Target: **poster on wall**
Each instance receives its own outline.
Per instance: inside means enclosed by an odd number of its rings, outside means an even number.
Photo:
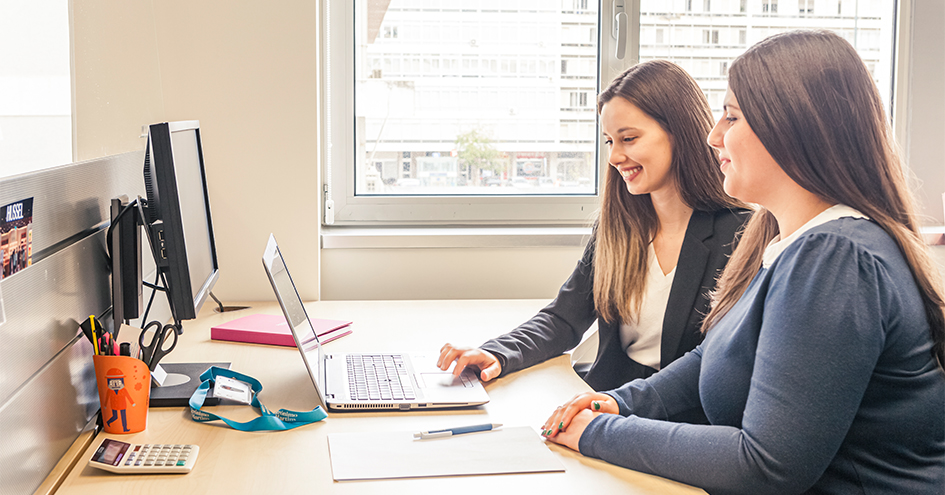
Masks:
[[[32,265],[32,248],[33,230],[32,221],[33,197],[15,202],[0,207],[0,259],[2,259],[2,269],[0,269],[0,281]]]

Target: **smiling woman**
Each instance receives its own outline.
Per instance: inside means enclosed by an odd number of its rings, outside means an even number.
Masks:
[[[69,8],[67,0],[40,0],[28,2],[0,2],[0,178],[69,163],[73,160],[69,27]]]
[[[677,195],[676,186],[670,171],[672,156],[672,142],[668,133],[662,129],[659,123],[624,98],[614,98],[601,107],[601,127],[605,142],[610,152],[608,162],[620,172],[630,194],[664,194]]]
[[[650,61],[635,65],[616,78],[598,98],[604,140],[607,144],[609,166],[603,180],[601,206],[596,228],[581,260],[552,303],[524,325],[475,349],[446,344],[442,349],[438,365],[445,370],[455,362],[454,374],[469,366],[479,367],[484,381],[539,363],[576,346],[590,325],[597,319],[599,340],[598,355],[583,378],[595,389],[606,389],[632,379],[649,376],[691,350],[703,338],[697,327],[708,306],[707,296],[733,248],[735,235],[748,215],[739,202],[723,194],[717,158],[703,138],[711,127],[712,118],[706,99],[693,79],[679,66],[669,61]],[[694,421],[703,419],[700,411],[681,411],[679,417]]]

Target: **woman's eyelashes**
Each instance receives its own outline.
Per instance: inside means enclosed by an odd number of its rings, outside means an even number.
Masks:
[[[636,140],[638,136],[631,136],[629,137],[625,137],[621,140],[625,143],[630,143]],[[605,144],[608,146],[612,146],[613,142],[613,141],[610,137],[605,137]]]

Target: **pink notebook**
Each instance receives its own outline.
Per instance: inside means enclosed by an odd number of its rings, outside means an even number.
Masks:
[[[284,315],[253,314],[211,328],[211,339],[216,340],[277,345],[292,347],[297,347]],[[351,321],[320,319],[309,319],[322,345],[352,333]]]

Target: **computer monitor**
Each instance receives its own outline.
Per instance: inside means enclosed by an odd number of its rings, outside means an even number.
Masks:
[[[149,128],[144,170],[147,204],[144,220],[152,242],[157,269],[163,274],[172,315],[175,321],[193,319],[218,279],[219,269],[215,246],[199,125],[197,121],[154,123]]]

